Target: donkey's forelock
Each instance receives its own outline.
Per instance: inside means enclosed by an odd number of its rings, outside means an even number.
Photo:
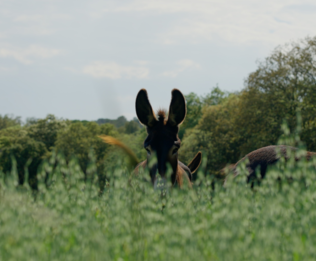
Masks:
[[[158,121],[164,124],[165,125],[167,121],[166,112],[164,109],[159,109],[157,113],[158,117]]]

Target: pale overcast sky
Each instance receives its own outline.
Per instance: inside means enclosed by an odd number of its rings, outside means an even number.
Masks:
[[[238,91],[242,89],[244,80],[248,74],[256,69],[256,61],[266,58],[276,46],[306,37],[316,35],[316,1],[294,0],[242,0],[238,1],[230,0],[213,1],[209,0],[93,0],[86,1],[74,0],[0,0],[0,115],[13,114],[17,116],[42,118],[51,113],[62,118],[95,120],[99,118],[115,118],[123,114],[129,119],[135,116],[135,98],[139,89],[147,88],[154,110],[163,107],[168,108],[172,88],[178,88],[185,94],[194,92],[200,95],[207,93],[218,84],[221,89],[229,91]]]

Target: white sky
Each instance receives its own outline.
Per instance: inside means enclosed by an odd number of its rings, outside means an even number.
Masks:
[[[315,36],[316,20],[316,1],[292,0],[242,0],[238,1],[228,0],[215,1],[209,0],[93,0],[86,1],[74,0],[0,0],[0,114],[12,114],[16,116],[41,118],[50,113],[62,118],[95,120],[99,118],[115,118],[123,114],[129,119],[135,116],[135,98],[139,89],[147,88],[154,110],[163,107],[168,108],[171,90],[178,87],[184,94],[194,92],[200,95],[208,93],[217,83],[222,90],[237,91],[242,89],[244,79],[257,68],[256,61],[266,58],[276,46],[308,36]]]

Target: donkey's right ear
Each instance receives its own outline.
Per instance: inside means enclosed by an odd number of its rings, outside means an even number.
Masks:
[[[148,97],[147,92],[145,89],[141,89],[138,93],[136,99],[136,113],[139,120],[142,124],[148,127],[152,127],[155,123],[157,120],[153,111],[150,103]]]

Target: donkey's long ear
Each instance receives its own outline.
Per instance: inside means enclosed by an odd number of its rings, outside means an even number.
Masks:
[[[189,168],[192,174],[196,172],[196,171],[200,165],[202,160],[202,153],[200,152],[199,151],[192,161],[188,164],[188,168]]]
[[[173,126],[179,125],[180,124],[184,121],[186,114],[186,104],[185,99],[183,95],[179,90],[175,89],[173,89],[172,92],[172,97],[169,109],[168,122],[170,124]]]
[[[136,99],[136,113],[139,120],[142,124],[148,127],[152,127],[157,120],[153,111],[150,103],[148,97],[147,92],[145,89],[141,89],[138,93]]]

